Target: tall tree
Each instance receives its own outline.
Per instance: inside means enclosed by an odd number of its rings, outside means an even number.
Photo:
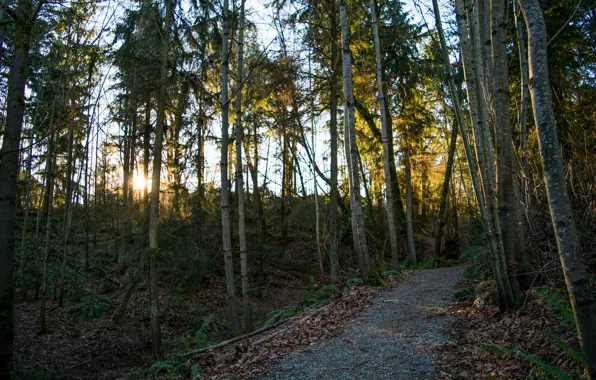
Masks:
[[[497,155],[497,182],[498,214],[502,233],[503,249],[506,255],[508,265],[513,271],[512,275],[515,275],[515,266],[526,259],[526,247],[519,182],[517,164],[513,147],[512,128],[510,121],[510,101],[507,50],[506,51],[507,35],[505,13],[505,1],[494,0],[490,2],[491,12],[491,21],[490,28],[492,61],[491,68],[491,76],[494,93],[491,98],[493,102],[492,106],[495,116],[496,145]],[[514,278],[511,282],[513,290],[519,286]]]
[[[6,100],[7,111],[2,146],[0,150],[0,378],[10,378],[13,367],[13,354],[12,350],[14,333],[13,312],[14,282],[13,278],[14,254],[14,222],[16,199],[16,189],[19,164],[19,150],[25,105],[25,86],[27,78],[32,29],[37,15],[34,10],[32,0],[18,0],[16,10],[9,12],[15,23],[15,30],[13,59],[10,67]]]
[[[250,303],[249,290],[248,264],[246,239],[244,185],[242,155],[243,138],[244,136],[242,122],[242,100],[243,78],[244,48],[245,0],[241,0],[238,30],[238,46],[237,73],[235,133],[236,153],[236,175],[238,206],[238,231],[241,262],[241,272],[242,288],[244,329],[249,331],[252,327],[252,312]]]
[[[232,329],[234,333],[240,332],[241,328],[235,293],[234,281],[230,218],[230,208],[228,176],[228,156],[229,134],[229,111],[228,88],[229,64],[229,35],[230,31],[229,22],[229,8],[228,0],[224,0],[222,12],[222,47],[221,76],[221,120],[222,124],[221,135],[221,157],[220,164],[221,192],[221,206],[223,249],[225,268],[226,286],[228,302],[232,316]]]
[[[161,331],[159,319],[159,309],[157,291],[157,267],[156,263],[159,246],[158,231],[159,233],[159,202],[162,156],[165,118],[166,86],[168,71],[168,64],[170,33],[170,27],[172,12],[172,0],[165,0],[165,18],[162,36],[162,50],[161,55],[160,78],[158,90],[158,104],[156,124],[151,187],[150,203],[149,242],[149,266],[150,304],[152,349],[154,360],[158,361],[163,359],[164,355],[161,339]]]
[[[329,107],[330,119],[329,123],[330,133],[330,177],[329,224],[329,253],[331,282],[338,282],[340,277],[340,272],[338,256],[338,143],[337,114],[338,102],[337,98],[338,90],[338,66],[337,19],[335,9],[335,0],[328,0],[328,4],[330,19],[330,27],[331,69],[329,81],[329,94],[330,98]]]
[[[383,68],[381,54],[381,43],[379,35],[379,29],[374,0],[369,2],[372,19],[374,44],[375,48],[377,91],[377,96],[379,103],[380,120],[382,137],[384,165],[386,200],[386,206],[391,252],[391,266],[393,270],[399,270],[399,247],[397,231],[395,220],[393,200],[394,196],[391,180],[391,154],[392,150],[389,145],[393,145],[393,141],[388,139],[390,135],[388,131],[392,126],[388,124],[387,115],[388,110],[386,104],[385,92],[383,86]]]
[[[534,117],[537,129],[540,152],[544,169],[547,193],[551,217],[557,242],[559,256],[577,325],[578,333],[584,356],[588,377],[592,379],[596,378],[596,304],[591,284],[581,252],[578,234],[569,198],[555,121],[549,76],[547,53],[547,36],[544,18],[540,3],[536,0],[521,0],[520,2],[528,33],[529,79]]]
[[[348,168],[348,176],[350,188],[350,200],[352,215],[351,219],[354,245],[359,262],[360,268],[363,274],[372,269],[372,263],[370,258],[366,235],[360,191],[359,155],[356,137],[352,75],[352,62],[350,47],[350,37],[348,25],[346,0],[340,0],[340,19],[342,42],[342,67],[343,83],[344,105],[344,146]]]

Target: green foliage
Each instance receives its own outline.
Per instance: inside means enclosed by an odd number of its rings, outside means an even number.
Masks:
[[[327,285],[320,287],[311,277],[311,281],[297,305],[292,307],[286,307],[275,310],[268,315],[266,320],[263,326],[269,326],[279,321],[293,316],[301,310],[310,306],[317,304],[326,300],[333,295],[341,292],[336,285]]]
[[[372,286],[383,286],[383,287],[387,286],[387,284],[380,275],[378,269],[374,268],[365,273],[363,277],[365,283]]]
[[[318,284],[314,283],[311,283],[303,295],[297,306],[299,310],[324,301],[328,299],[332,295],[340,292],[339,288],[335,285],[326,285],[319,288]]]
[[[551,333],[550,335],[555,341],[560,348],[565,352],[566,356],[582,366],[585,366],[585,363],[581,353],[580,353],[571,347],[557,336]]]
[[[158,377],[162,379],[162,375],[167,375],[167,379],[172,379],[179,378],[178,374],[185,368],[184,362],[171,361],[169,360],[167,361],[158,361],[153,363],[151,367],[142,371],[140,375],[141,378],[153,378],[157,375],[161,375]]]
[[[475,292],[473,287],[469,287],[465,289],[457,292],[456,292],[454,296],[457,300],[459,300],[467,298],[469,296],[474,295]]]
[[[350,288],[354,287],[362,283],[362,278],[360,277],[353,277],[351,278],[350,278],[345,281],[345,285]]]
[[[294,307],[287,307],[279,309],[273,311],[268,315],[266,320],[263,325],[264,327],[272,325],[284,319],[294,316],[298,310]]]
[[[541,370],[542,374],[548,379],[555,379],[572,380],[576,377],[572,373],[560,370],[549,363],[541,359],[523,352],[517,349],[508,347],[485,343],[481,344],[481,348],[490,351],[498,357],[498,353],[502,353],[522,358],[526,360]]]
[[[464,272],[464,276],[469,279],[480,279],[488,277],[491,275],[491,267],[487,247],[477,245],[467,247],[462,251],[458,259],[458,262],[463,263],[473,262]]]
[[[69,309],[69,313],[74,314],[79,313],[83,321],[88,321],[100,318],[104,313],[110,309],[112,302],[110,298],[102,296],[96,297],[89,295],[85,295],[80,299],[80,304],[73,307]]]
[[[213,314],[210,314],[202,321],[201,325],[195,334],[195,349],[200,349],[208,346],[208,336],[209,328],[210,324],[214,317]]]
[[[467,262],[471,260],[475,260],[480,258],[484,258],[488,251],[486,247],[482,245],[471,245],[462,250],[458,257],[458,261],[464,263],[462,262]]]
[[[569,302],[569,299],[566,292],[562,289],[554,290],[544,287],[539,287],[537,290],[536,295],[545,301],[550,309],[558,315],[561,319],[563,324],[569,324],[575,329],[577,328],[575,319],[572,308]]]
[[[417,269],[428,269],[437,268],[439,267],[441,262],[441,258],[437,256],[431,256],[426,259],[426,260],[421,262],[417,265],[416,266]]]
[[[196,363],[191,366],[191,377],[194,378],[200,374],[201,368],[200,364],[198,363]]]
[[[152,365],[149,370],[150,374],[155,374],[159,373],[162,371],[168,372],[166,371],[171,370],[175,367],[172,363],[165,361],[157,361],[152,364]]]

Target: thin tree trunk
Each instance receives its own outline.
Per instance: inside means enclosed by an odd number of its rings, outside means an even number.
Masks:
[[[174,191],[174,199],[173,206],[175,215],[179,220],[182,216],[181,194],[182,184],[180,161],[181,152],[182,148],[180,142],[180,135],[183,125],[183,115],[186,108],[186,100],[189,89],[188,84],[184,83],[180,92],[178,102],[178,106],[175,115],[174,126],[173,149],[174,149],[173,156],[173,169]]]
[[[527,155],[528,129],[527,122],[528,114],[529,92],[528,65],[528,58],[526,48],[526,42],[524,34],[523,23],[522,18],[519,13],[520,12],[518,1],[513,0],[513,8],[516,25],[519,58],[520,62],[521,82],[521,102],[519,114],[520,136],[521,165],[522,175],[522,187],[521,191],[524,201],[525,208],[529,208],[528,195],[528,159]]]
[[[406,196],[406,219],[407,227],[408,249],[408,257],[407,255],[408,264],[413,265],[417,264],[417,259],[415,247],[415,240],[413,226],[413,222],[412,185],[411,164],[409,148],[405,148],[409,150],[406,154],[405,163]]]
[[[342,41],[342,66],[344,98],[344,120],[346,133],[345,142],[346,158],[350,165],[349,169],[350,195],[352,210],[352,225],[354,244],[357,254],[361,258],[360,267],[362,274],[366,274],[372,269],[372,265],[368,248],[360,192],[360,184],[358,152],[354,115],[354,99],[353,92],[351,56],[349,41],[349,31],[347,19],[347,11],[346,0],[340,0],[340,18]]]
[[[51,247],[51,231],[53,212],[53,203],[55,179],[55,175],[54,171],[55,165],[54,143],[58,136],[58,132],[52,131],[53,125],[53,121],[54,105],[52,111],[52,116],[50,119],[50,126],[51,134],[47,152],[47,163],[46,168],[47,172],[46,176],[48,184],[48,197],[46,223],[46,232],[44,250],[43,271],[42,275],[41,290],[40,288],[41,296],[40,314],[41,332],[44,333],[47,331],[46,320],[46,303],[48,283],[48,264]]]
[[[38,204],[36,220],[35,241],[34,246],[37,253],[40,249],[39,242],[39,236],[41,232],[41,225],[43,217],[43,204],[45,196],[46,190],[47,175],[46,174],[43,179],[40,192],[40,196]],[[35,258],[35,288],[34,299],[37,299],[39,295],[40,280],[39,261],[40,255],[36,253]],[[47,168],[43,170],[47,173]]]
[[[143,191],[143,213],[144,217],[143,228],[143,236],[146,242],[148,240],[150,219],[149,204],[150,200],[149,197],[149,171],[150,151],[151,115],[151,98],[149,97],[146,102],[145,109],[145,125],[143,137],[143,172],[145,185]]]
[[[229,19],[228,0],[224,0],[222,13],[223,17],[222,38],[222,61],[221,65],[222,77],[221,90],[222,122],[221,153],[220,171],[221,177],[221,205],[223,250],[224,258],[227,296],[232,318],[232,329],[233,333],[238,333],[241,329],[235,293],[234,281],[232,247],[230,225],[230,211],[228,175],[228,155],[229,133],[229,122],[228,115],[229,111],[228,90],[229,56]]]
[[[26,259],[25,261],[26,251],[25,244],[28,227],[28,223],[30,208],[30,198],[29,194],[30,192],[31,174],[33,150],[33,147],[35,143],[35,134],[34,130],[37,116],[37,112],[36,110],[32,128],[33,130],[31,136],[27,161],[26,178],[25,201],[25,211],[21,236],[20,255],[20,260],[19,277],[20,275],[25,300],[29,300],[27,282],[25,278],[25,270],[24,270]]]
[[[8,88],[6,96],[6,114],[5,127],[0,155],[1,159],[0,164],[0,377],[10,378],[13,367],[13,356],[12,352],[14,331],[13,322],[13,307],[14,285],[13,273],[14,259],[14,222],[16,198],[17,178],[19,167],[19,149],[25,105],[25,84],[26,84],[31,33],[34,20],[32,18],[32,0],[18,0],[16,12],[18,18],[15,22],[15,30],[13,58],[8,77]]]
[[[310,117],[311,137],[312,155],[310,156],[311,160],[311,172],[313,176],[313,190],[315,205],[315,240],[317,247],[317,253],[319,264],[320,275],[323,280],[325,278],[324,263],[322,249],[320,239],[320,212],[318,192],[318,187],[316,169],[316,134],[314,104],[314,100],[315,96],[313,88],[312,77],[312,47],[309,43],[308,58],[309,82],[309,95]],[[312,9],[309,9],[309,25],[311,25]]]
[[[130,164],[131,159],[130,150],[131,141],[130,140],[130,127],[126,121],[123,130],[122,144],[123,154],[123,184],[121,213],[122,217],[121,229],[121,240],[120,251],[118,255],[117,265],[117,269],[120,274],[123,274],[126,270],[126,265],[125,258],[129,250],[129,243],[130,239],[128,226],[129,220],[129,187],[130,183],[129,178],[131,177]]]
[[[85,147],[84,159],[85,163],[84,168],[84,220],[84,265],[86,269],[89,269],[89,159],[90,145],[92,130],[93,113],[92,115],[87,115],[87,133]],[[93,60],[90,64],[88,83],[90,86],[94,62]],[[88,101],[88,106],[91,110],[91,94],[89,94]]]
[[[398,237],[401,242],[401,248],[406,256],[408,251],[407,238],[406,216],[404,210],[404,206],[401,197],[401,191],[399,186],[396,168],[395,155],[393,144],[389,144],[390,172],[393,200],[393,207],[395,223],[398,233]],[[377,141],[381,144],[383,143],[382,134],[376,126],[374,117],[370,111],[361,103],[355,97],[355,107],[368,126]],[[391,115],[387,108],[386,114],[387,126],[393,126]],[[388,141],[393,141],[393,129],[387,127]],[[387,99],[386,94],[384,99]]]
[[[330,116],[330,190],[329,217],[329,249],[330,271],[330,279],[332,283],[338,282],[340,278],[340,270],[338,256],[338,162],[338,142],[337,119],[338,66],[337,29],[337,21],[336,14],[333,10],[330,15],[331,51],[331,58],[330,93],[330,104],[329,108]],[[335,8],[335,1],[329,1],[330,10]]]
[[[478,27],[478,15],[468,3],[468,19],[470,30],[469,35],[466,23],[465,9],[461,1],[456,1],[456,9],[458,16],[458,27],[462,48],[464,71],[476,146],[477,155],[484,192],[474,184],[483,222],[491,254],[493,274],[497,285],[497,302],[501,311],[505,310],[515,303],[505,261],[497,210],[495,182],[495,172],[488,123],[488,111],[485,100],[485,93],[482,89],[481,68],[481,48]],[[462,137],[467,138],[467,133],[462,131]],[[457,94],[454,83],[452,93]],[[463,113],[461,117],[463,123]]]
[[[63,241],[64,245],[63,250],[62,264],[60,278],[60,287],[58,295],[58,306],[62,308],[64,299],[64,289],[66,277],[66,265],[69,251],[68,247],[72,216],[73,181],[74,171],[73,155],[74,143],[74,134],[73,127],[69,125],[68,136],[68,151],[66,175],[65,182],[66,180],[66,194],[65,211],[63,227]]]
[[[246,239],[244,185],[242,157],[243,134],[242,119],[242,94],[243,72],[244,38],[245,6],[245,1],[241,0],[240,13],[238,43],[238,47],[236,109],[235,132],[236,156],[236,175],[237,187],[238,209],[238,229],[241,263],[241,275],[243,302],[243,310],[244,330],[248,331],[252,329],[252,312],[250,303],[249,290],[248,264]]]
[[[502,235],[503,248],[508,267],[512,270],[512,276],[509,280],[514,295],[518,300],[521,296],[517,279],[515,266],[523,260],[526,253],[526,248],[523,219],[521,213],[522,205],[519,193],[519,186],[516,186],[517,176],[517,167],[514,157],[512,131],[509,112],[510,108],[508,68],[506,45],[507,40],[505,13],[505,0],[493,0],[490,5],[491,11],[492,76],[494,89],[493,104],[495,115],[497,158],[497,182],[498,214]]]
[[[390,150],[389,145],[393,145],[393,141],[389,139],[388,129],[392,127],[387,123],[387,111],[385,93],[383,87],[381,50],[378,23],[374,0],[370,0],[369,6],[371,10],[375,50],[376,64],[377,95],[380,106],[380,120],[382,137],[384,164],[384,170],[386,189],[386,207],[390,241],[391,263],[391,268],[396,271],[399,269],[399,246],[393,208],[393,189],[390,172],[391,162]]]
[[[434,256],[439,257],[441,253],[443,231],[445,224],[445,214],[447,207],[447,199],[448,197],[450,184],[457,141],[457,125],[454,123],[451,134],[447,160],[445,173],[440,200],[439,212],[437,217],[434,250]],[[453,201],[455,204],[455,197]]]
[[[532,103],[538,134],[539,147],[544,167],[547,192],[551,216],[557,242],[559,254],[572,306],[577,324],[579,338],[583,351],[589,379],[596,379],[596,304],[580,248],[579,239],[569,198],[556,127],[550,88],[547,57],[547,37],[545,23],[541,7],[537,0],[522,0],[521,5],[528,32],[529,62]]]
[[[160,71],[160,77],[158,93],[158,106],[155,133],[155,140],[152,175],[150,202],[149,213],[150,217],[149,226],[149,270],[150,304],[152,351],[154,360],[159,361],[163,360],[164,354],[161,339],[161,331],[159,319],[159,308],[157,294],[157,270],[156,261],[159,248],[159,206],[160,184],[164,130],[165,117],[166,86],[168,67],[169,39],[170,39],[170,26],[172,11],[172,4],[171,0],[165,0],[165,23],[162,34],[162,51]]]

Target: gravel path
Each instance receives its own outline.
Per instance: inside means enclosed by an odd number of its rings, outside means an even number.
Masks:
[[[408,281],[382,293],[374,299],[370,308],[357,317],[355,323],[346,327],[342,333],[328,340],[321,341],[297,351],[282,359],[272,361],[269,367],[269,375],[263,379],[422,379],[435,377],[437,373],[435,347],[448,342],[448,338],[441,333],[442,329],[455,319],[442,311],[441,307],[447,305],[452,299],[456,285],[462,278],[464,267],[451,267],[420,271],[414,275]]]

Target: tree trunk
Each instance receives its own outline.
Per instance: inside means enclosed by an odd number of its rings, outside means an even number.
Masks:
[[[521,191],[525,208],[528,209],[528,178],[529,174],[528,169],[527,144],[528,138],[527,120],[528,116],[529,90],[528,67],[528,59],[522,19],[520,16],[519,2],[516,0],[513,3],[513,8],[516,25],[519,58],[520,62],[521,82],[521,104],[519,114],[520,136],[520,144],[522,179],[522,187]]]
[[[245,0],[242,0],[240,7],[240,17],[239,24],[238,47],[236,109],[235,132],[236,156],[236,175],[237,187],[238,209],[238,229],[241,263],[241,272],[243,303],[243,310],[244,330],[249,332],[252,328],[252,313],[249,294],[249,286],[248,267],[245,218],[244,181],[243,175],[242,152],[243,141],[242,112],[243,61],[244,45]]]
[[[62,308],[64,299],[64,292],[66,269],[66,265],[69,251],[68,246],[72,217],[73,179],[75,170],[74,169],[73,155],[74,135],[73,127],[69,125],[68,136],[68,152],[66,176],[65,213],[63,227],[63,244],[64,242],[63,250],[62,265],[60,277],[60,288],[58,298],[58,306]]]
[[[354,244],[356,250],[357,256],[361,258],[360,267],[362,274],[365,274],[372,269],[372,265],[368,248],[360,192],[360,182],[358,152],[354,114],[354,103],[353,88],[351,66],[351,54],[349,42],[349,31],[347,17],[346,0],[340,0],[340,18],[342,41],[342,66],[344,101],[344,119],[346,135],[344,135],[346,156],[349,166],[349,173],[350,195],[352,210],[352,225]]]
[[[391,268],[396,271],[399,269],[399,246],[393,208],[393,201],[394,197],[390,171],[391,165],[391,151],[388,145],[393,145],[393,141],[389,139],[388,129],[392,127],[387,121],[387,111],[385,93],[383,87],[381,50],[379,34],[379,30],[374,0],[370,0],[369,6],[371,10],[376,62],[377,95],[380,106],[380,119],[382,138],[384,165],[384,170],[386,189],[386,207],[390,242],[391,262]]]
[[[143,226],[143,236],[146,242],[148,242],[150,216],[149,207],[149,171],[150,151],[151,115],[151,98],[149,97],[146,102],[145,109],[145,125],[143,137],[143,172],[145,184],[143,191],[143,213],[144,217]]]
[[[120,274],[123,274],[126,270],[126,266],[125,257],[129,250],[129,244],[130,240],[128,224],[129,224],[129,187],[130,183],[129,179],[132,175],[130,168],[130,163],[131,159],[130,150],[131,140],[129,131],[130,126],[125,122],[126,124],[123,129],[122,145],[123,153],[123,185],[121,213],[122,217],[121,230],[121,245],[117,263],[117,269]]]
[[[439,257],[441,253],[443,231],[445,224],[445,214],[447,207],[447,201],[449,190],[454,159],[457,142],[457,125],[454,123],[451,134],[446,167],[442,189],[439,210],[437,218],[434,248],[434,256]],[[455,202],[455,197],[453,201]]]
[[[405,148],[409,150],[406,152],[405,165],[406,194],[406,219],[407,227],[408,249],[408,253],[407,260],[409,265],[414,265],[417,263],[417,259],[415,247],[415,240],[413,226],[413,222],[412,185],[411,165],[409,148]]]
[[[229,56],[229,19],[228,0],[224,0],[222,13],[223,17],[222,40],[222,57],[221,70],[222,74],[221,91],[222,122],[221,153],[220,171],[221,177],[221,206],[223,250],[225,265],[226,288],[232,319],[232,330],[234,334],[240,332],[241,326],[236,301],[234,282],[232,247],[230,225],[230,214],[228,170],[229,121],[228,116],[229,111],[228,90]]]
[[[13,360],[12,349],[14,332],[13,325],[13,307],[14,285],[13,275],[14,257],[14,217],[15,213],[17,176],[19,167],[18,156],[25,105],[25,87],[27,75],[31,30],[33,25],[31,0],[18,0],[16,12],[18,16],[15,27],[13,60],[9,71],[8,88],[6,98],[6,116],[2,147],[0,151],[0,214],[0,377],[10,378],[13,367]]]
[[[157,294],[157,272],[156,261],[159,248],[159,207],[160,185],[164,128],[165,118],[166,86],[168,67],[169,39],[170,39],[170,26],[172,11],[172,4],[171,0],[165,0],[165,23],[162,34],[162,51],[160,71],[160,77],[158,93],[158,106],[155,133],[155,142],[152,175],[149,216],[150,214],[149,227],[149,281],[152,351],[154,360],[159,361],[163,360],[164,356],[161,338],[161,332],[159,320],[159,308]]]
[[[338,256],[338,156],[337,108],[338,104],[337,98],[338,74],[337,21],[336,14],[333,10],[330,15],[331,51],[331,71],[329,87],[330,97],[330,104],[329,108],[330,118],[330,190],[329,217],[329,249],[330,271],[330,280],[334,283],[338,282],[340,278],[340,270]],[[330,10],[335,8],[335,1],[331,0],[329,3]]]
[[[44,255],[41,287],[40,289],[41,295],[40,316],[41,332],[44,333],[47,331],[46,320],[46,303],[48,284],[48,264],[51,247],[51,230],[53,214],[53,205],[55,178],[55,161],[54,144],[58,136],[58,132],[53,132],[53,122],[54,104],[52,111],[52,115],[50,118],[50,138],[47,151],[47,161],[46,168],[47,172],[46,176],[48,184],[48,194],[46,224],[46,232],[44,250]]]
[[[399,186],[396,168],[395,155],[393,143],[388,145],[389,150],[390,164],[389,170],[390,174],[393,199],[393,206],[395,225],[398,232],[398,237],[401,242],[401,248],[406,256],[408,251],[407,238],[406,216],[404,210],[404,206],[401,197],[401,191]],[[355,97],[355,108],[364,120],[377,141],[381,144],[383,143],[382,134],[375,124],[375,119],[371,112]],[[388,141],[393,141],[393,130],[390,126],[387,131]],[[386,112],[387,126],[393,125],[391,116],[388,110]],[[387,99],[386,94],[384,99]]]
[[[470,32],[466,23],[466,9],[461,1],[457,1],[456,6],[458,26],[462,48],[464,71],[476,146],[478,160],[484,193],[480,187],[480,182],[474,184],[481,215],[491,254],[493,274],[497,285],[497,302],[501,311],[505,310],[514,305],[515,301],[512,291],[505,260],[497,211],[494,162],[488,124],[488,111],[485,100],[486,96],[482,89],[481,68],[481,50],[478,26],[478,16],[469,2],[467,7]],[[452,94],[458,94],[453,82]],[[462,130],[462,137],[467,138],[467,132]],[[460,120],[463,124],[463,113]],[[461,109],[455,111],[461,113]]]
[[[180,135],[183,125],[183,115],[187,104],[186,100],[189,89],[188,83],[183,83],[180,91],[177,108],[175,113],[173,145],[173,165],[174,199],[173,203],[174,213],[178,219],[182,218],[182,214],[183,208],[181,202],[181,193],[182,185],[180,156],[181,156],[182,147],[180,143]]]
[[[512,271],[511,286],[516,298],[521,298],[516,278],[516,265],[525,260],[526,250],[524,227],[522,215],[522,205],[519,192],[519,186],[514,182],[518,181],[516,160],[514,158],[512,131],[509,112],[510,108],[508,68],[506,45],[507,40],[505,13],[505,0],[493,0],[490,5],[491,12],[492,75],[494,92],[493,101],[493,107],[495,114],[495,122],[497,153],[497,183],[498,213],[502,234],[503,248],[509,269]]]
[[[33,151],[33,147],[35,143],[35,121],[37,117],[37,112],[36,110],[32,129],[29,150],[27,160],[26,178],[25,201],[25,211],[21,236],[20,255],[20,260],[19,277],[20,275],[23,291],[24,299],[29,300],[27,282],[25,278],[25,270],[24,270],[26,259],[25,261],[26,251],[25,244],[28,227],[28,223],[30,208],[30,199],[29,192],[30,194],[31,172]]]
[[[534,117],[537,126],[539,146],[545,173],[546,186],[551,216],[557,242],[559,254],[572,306],[577,324],[579,338],[583,351],[589,379],[596,379],[596,304],[580,248],[578,235],[569,198],[557,133],[550,89],[547,56],[547,38],[545,23],[541,7],[537,0],[521,0],[521,5],[528,33],[530,90],[532,101]]]

